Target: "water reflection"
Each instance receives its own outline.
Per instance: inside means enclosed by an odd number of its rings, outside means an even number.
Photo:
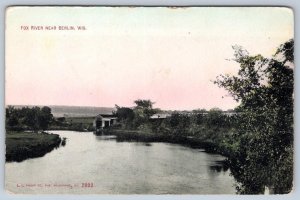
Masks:
[[[214,165],[210,165],[209,167],[211,171],[218,172],[227,172],[229,169],[229,167],[226,161],[227,160],[224,160],[220,161],[216,161]]]
[[[116,138],[116,136],[114,135],[100,135],[96,136],[96,139],[99,140],[115,140]]]
[[[140,146],[140,145],[143,146],[148,146],[148,147],[152,146],[152,144],[148,142],[134,142],[135,145]]]

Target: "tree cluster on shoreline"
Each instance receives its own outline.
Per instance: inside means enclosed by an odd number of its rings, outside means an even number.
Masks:
[[[36,132],[40,130],[46,130],[51,122],[53,121],[53,116],[51,112],[51,108],[47,106],[42,107],[42,108],[35,106],[31,108],[29,107],[16,108],[13,106],[8,106],[6,109],[6,129],[15,131],[30,130]]]
[[[193,137],[198,137],[203,136],[203,130],[207,131],[218,132],[223,129],[227,129],[227,132],[233,127],[236,120],[236,116],[229,116],[225,114],[221,109],[216,108],[210,109],[208,112],[204,109],[198,110],[194,110],[190,112],[179,112],[175,111],[171,113],[167,113],[156,108],[152,108],[154,103],[149,100],[139,100],[141,99],[135,101],[136,105],[134,108],[122,107],[116,105],[116,111],[115,113],[120,123],[120,127],[118,128],[137,130],[146,131],[158,134],[165,134],[184,137],[188,136]],[[167,115],[167,117],[163,118],[151,118],[154,114]],[[141,102],[148,102],[145,104],[139,102]]]
[[[62,141],[65,146],[65,139],[62,140],[57,134],[51,134],[43,132],[43,131],[48,129],[49,126],[54,120],[53,116],[51,112],[51,108],[45,106],[41,108],[36,106],[32,107],[28,107],[16,108],[12,106],[8,106],[6,109],[6,162],[15,161],[19,162],[26,159],[31,158],[40,157],[51,151],[55,148],[59,147]],[[38,132],[40,134],[34,134]]]

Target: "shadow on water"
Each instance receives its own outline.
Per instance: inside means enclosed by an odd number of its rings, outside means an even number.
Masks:
[[[223,161],[215,161],[213,165],[209,166],[210,171],[217,172],[224,172],[228,171],[229,167],[229,166],[226,160],[221,160]]]
[[[136,142],[135,145],[138,146],[152,146],[152,144],[147,142]]]
[[[114,135],[96,135],[96,139],[98,140],[102,140],[100,141],[105,140],[116,140],[116,136]]]

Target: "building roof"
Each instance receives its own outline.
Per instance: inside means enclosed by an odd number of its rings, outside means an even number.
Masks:
[[[99,114],[94,118],[105,118],[116,119],[117,118],[116,115],[112,114]]]

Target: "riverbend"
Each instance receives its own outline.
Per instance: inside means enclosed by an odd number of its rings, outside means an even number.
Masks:
[[[19,163],[13,162],[5,164],[6,176],[6,188],[9,192],[21,194],[31,193],[42,194],[60,194],[64,193],[83,194],[235,194],[234,179],[230,174],[230,170],[222,168],[222,161],[226,158],[220,155],[207,153],[202,149],[191,148],[176,144],[150,142],[152,143],[136,142],[118,142],[114,136],[97,136],[90,132],[83,133],[70,131],[49,131],[67,138],[67,142],[66,146],[56,149],[40,158],[29,159]]]

